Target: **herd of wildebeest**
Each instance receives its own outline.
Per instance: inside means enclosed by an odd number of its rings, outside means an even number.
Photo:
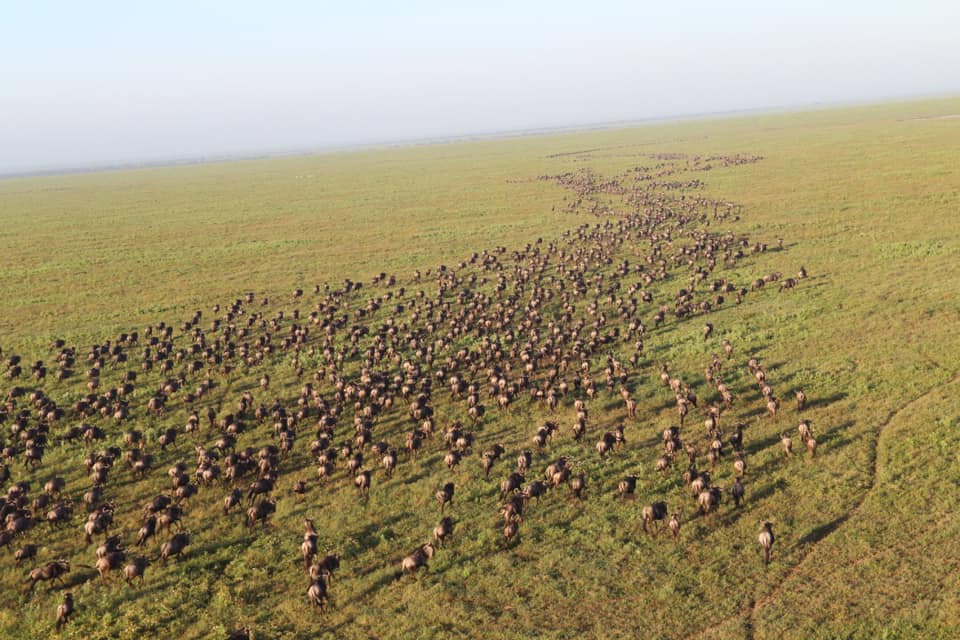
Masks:
[[[658,461],[650,473],[681,474],[695,509],[709,518],[729,496],[735,510],[745,498],[746,424],[728,416],[740,401],[725,381],[733,368],[746,368],[759,393],[756,414],[776,421],[788,395],[806,456],[814,457],[817,445],[808,420],[802,419],[807,398],[801,389],[776,389],[758,355],[742,351],[711,322],[711,312],[756,296],[794,290],[807,275],[803,268],[787,277],[772,272],[741,283],[725,277],[744,257],[784,248],[780,239],[769,245],[719,227],[740,218],[740,206],[704,197],[691,173],[760,160],[744,156],[692,157],[662,154],[649,156],[651,163],[605,180],[587,169],[542,178],[565,187],[564,210],[589,221],[512,251],[500,246],[483,250],[452,266],[441,265],[405,278],[381,273],[366,284],[349,280],[272,300],[252,292],[178,322],[161,322],[90,345],[70,345],[58,339],[40,360],[2,351],[5,377],[0,485],[4,490],[0,546],[11,548],[31,593],[37,582],[57,583],[80,563],[45,555],[45,538],[51,528],[77,528],[76,554],[97,543],[87,567],[105,583],[117,571],[130,586],[141,585],[152,562],[168,563],[190,550],[190,504],[193,499],[222,500],[223,516],[245,509],[247,527],[269,526],[279,495],[325,489],[336,474],[347,473],[361,501],[423,451],[442,451],[447,468],[476,463],[483,474],[442,483],[435,493],[439,523],[423,523],[426,540],[400,559],[397,575],[416,574],[456,533],[456,482],[500,482],[499,500],[489,507],[502,518],[503,550],[517,546],[530,504],[564,488],[578,501],[589,491],[632,497],[639,475],[628,475],[612,486],[594,486],[579,458],[618,456],[631,431],[656,429]],[[666,324],[702,322],[702,340],[714,354],[702,365],[705,384],[697,395],[689,373],[649,358],[645,347]],[[320,551],[315,521],[305,518],[301,549],[309,603],[324,608],[342,556]],[[536,403],[554,420],[520,426],[512,445],[485,440],[484,431],[519,403]],[[656,427],[633,395],[639,378],[662,380],[662,396],[676,406],[675,421]],[[665,526],[674,539],[681,539],[682,510],[659,499],[639,509],[639,524],[652,535]],[[166,472],[169,488],[122,508],[112,496],[115,477],[154,488],[147,480]],[[590,404],[601,396],[619,401],[619,418],[608,432],[591,424]],[[44,455],[49,446],[75,450],[84,456],[83,469],[48,468]],[[765,521],[757,538],[763,565],[770,561],[775,538],[771,523]],[[55,613],[56,631],[69,621],[76,605],[72,593],[64,593]],[[573,439],[582,452],[575,456],[550,456],[551,444],[558,439]],[[299,394],[284,397],[270,377],[298,381]],[[721,465],[732,465],[733,483],[723,488],[711,477]],[[158,418],[181,425],[148,435],[142,425]],[[438,425],[436,403],[450,407],[461,418]],[[792,427],[780,437],[783,456],[794,455]],[[310,468],[288,462],[296,449],[310,452]],[[128,532],[139,528],[135,541],[114,533],[122,521]],[[248,627],[229,632],[231,638],[249,637]]]

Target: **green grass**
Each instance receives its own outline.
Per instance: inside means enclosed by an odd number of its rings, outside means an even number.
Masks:
[[[572,399],[557,413],[562,435],[532,465],[536,473],[561,453],[577,459],[589,476],[588,498],[579,505],[563,491],[550,494],[524,517],[520,543],[504,550],[496,514],[498,484],[549,412],[522,399],[508,415],[499,415],[491,400],[476,450],[502,440],[508,452],[486,482],[473,455],[453,475],[443,465],[443,444],[434,440],[416,461],[403,456],[392,481],[376,472],[369,502],[359,502],[342,469],[328,487],[318,487],[308,449],[313,423],[302,429],[292,458],[284,462],[274,528],[247,532],[236,514],[226,521],[218,514],[225,488],[202,489],[185,518],[195,540],[182,562],[148,567],[144,589],[102,584],[80,567],[67,576],[79,610],[63,637],[215,637],[246,623],[257,638],[368,637],[806,638],[953,637],[960,631],[957,488],[960,436],[960,348],[957,285],[960,281],[960,132],[949,119],[917,119],[960,112],[960,99],[664,124],[629,129],[234,163],[0,181],[1,347],[25,360],[51,359],[50,340],[61,335],[80,348],[164,320],[176,326],[202,308],[206,330],[214,303],[226,304],[250,290],[272,298],[264,317],[290,308],[293,287],[307,290],[301,312],[314,305],[314,283],[362,280],[357,306],[387,290],[368,283],[380,271],[396,274],[409,293],[435,284],[411,285],[409,276],[502,244],[511,251],[596,218],[564,210],[574,197],[554,182],[535,178],[586,168],[608,178],[651,161],[650,153],[761,155],[759,163],[690,174],[705,182],[702,194],[742,204],[741,220],[714,225],[784,249],[747,257],[718,275],[744,285],[769,272],[792,275],[804,264],[811,276],[792,292],[766,288],[710,314],[716,337],[704,344],[699,316],[652,330],[652,310],[671,300],[686,275],[650,287],[657,298],[640,313],[650,327],[644,360],[630,379],[640,407],[624,449],[601,463],[592,447],[598,435],[624,417],[621,403],[603,392],[591,404],[590,434],[583,446],[571,441]],[[725,336],[736,346],[724,375],[739,400],[733,413],[747,422],[748,500],[738,512],[726,503],[715,518],[697,517],[676,470],[661,478],[654,471],[660,433],[676,415],[656,373],[664,361],[709,400],[702,371]],[[118,503],[119,532],[132,544],[142,503],[168,486],[165,469],[180,459],[193,466],[193,442],[184,437],[164,453],[153,444],[157,434],[186,420],[180,404],[164,418],[151,417],[142,406],[162,377],[157,371],[138,382],[132,425],[150,435],[158,471],[137,482],[125,468],[114,471],[107,494]],[[0,637],[48,638],[61,589],[22,594],[25,573],[4,553],[0,565]],[[320,550],[339,550],[345,561],[331,588],[332,606],[322,615],[308,606],[298,548],[305,515],[318,523]],[[457,485],[455,538],[417,579],[394,580],[401,555],[427,539],[440,516],[432,494],[451,476]],[[12,465],[13,476],[38,486],[54,475],[64,475],[75,499],[87,488],[81,445],[53,445],[36,472]],[[778,435],[797,426],[788,395],[800,385],[811,399],[810,417],[820,445],[817,460],[781,458]],[[93,547],[82,549],[79,514],[67,528],[28,534],[41,548],[37,563],[62,556],[93,565]],[[657,498],[685,514],[680,543],[640,533],[639,508]],[[761,358],[786,408],[777,423],[755,417],[762,405],[743,365],[750,354]],[[279,396],[291,407],[301,385],[281,352],[265,365],[274,380],[268,393],[253,390],[258,402]],[[216,387],[208,401],[230,410],[261,374],[258,367]],[[398,446],[411,426],[402,402],[377,425],[376,435]],[[764,571],[755,548],[759,522],[772,519],[778,537],[771,565]],[[64,407],[85,393],[82,358],[76,378],[43,386]],[[435,393],[439,428],[465,415],[441,387]],[[640,475],[636,500],[621,504],[614,496],[617,480],[630,472]],[[266,425],[243,434],[240,446],[272,442]],[[105,369],[102,389],[117,385],[128,366]],[[687,429],[702,447],[702,413],[694,410]],[[305,498],[290,495],[289,485],[301,476],[312,484]],[[95,418],[120,445],[123,427]],[[729,460],[715,473],[719,484],[730,485]],[[368,321],[377,327],[389,314],[389,302]],[[349,434],[347,417],[337,425],[337,443]],[[305,355],[300,362],[311,373],[320,361]],[[602,382],[602,358],[593,359],[593,375]],[[71,415],[54,428],[55,433],[77,422]]]

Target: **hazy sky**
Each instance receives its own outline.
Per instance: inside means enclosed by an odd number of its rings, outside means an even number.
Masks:
[[[586,0],[512,1],[273,1],[0,0],[0,172],[338,145],[720,111],[960,92],[960,0],[803,0],[784,7],[777,1]]]

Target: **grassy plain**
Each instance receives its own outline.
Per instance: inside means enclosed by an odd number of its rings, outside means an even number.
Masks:
[[[604,462],[568,437],[574,411],[566,404],[558,415],[564,435],[532,465],[538,470],[561,453],[580,459],[590,479],[589,499],[580,505],[557,492],[529,510],[520,544],[503,551],[496,516],[497,483],[548,413],[524,401],[507,416],[490,415],[480,440],[507,444],[505,460],[485,482],[475,457],[451,475],[438,442],[416,461],[403,459],[393,481],[376,474],[369,502],[359,502],[341,470],[330,488],[317,487],[305,435],[288,463],[274,528],[250,533],[235,516],[227,524],[217,516],[224,489],[205,489],[188,508],[187,524],[196,537],[183,562],[148,568],[145,587],[103,586],[82,568],[68,577],[79,610],[63,637],[215,637],[246,623],[258,638],[356,637],[950,638],[960,634],[960,511],[957,507],[960,465],[960,120],[937,117],[960,113],[959,99],[649,125],[628,129],[182,167],[0,181],[0,346],[29,360],[50,357],[50,339],[61,336],[80,347],[162,320],[178,325],[194,312],[256,290],[289,310],[291,289],[350,278],[365,282],[381,270],[401,278],[500,244],[512,249],[594,219],[563,212],[567,192],[536,176],[586,168],[614,176],[661,153],[762,155],[760,163],[699,173],[706,194],[743,204],[741,220],[722,227],[784,248],[748,258],[724,276],[745,284],[772,270],[791,275],[803,264],[812,275],[794,292],[763,291],[711,314],[718,336],[731,339],[737,354],[728,374],[740,402],[733,413],[748,423],[748,501],[738,512],[725,505],[716,519],[697,517],[677,478],[654,473],[658,435],[675,414],[655,372],[666,361],[704,396],[703,370],[719,343],[703,343],[697,318],[653,330],[634,391],[641,407],[624,451]],[[757,400],[743,365],[749,355],[760,356],[780,394],[803,385],[820,445],[817,460],[782,461],[777,436],[796,422],[789,408],[777,424],[756,418]],[[0,558],[0,637],[48,638],[60,594],[41,585],[31,597],[22,593],[26,572]],[[331,609],[321,615],[307,605],[298,549],[303,516],[318,521],[321,550],[340,550],[345,564],[333,584]],[[433,492],[451,476],[457,484],[457,537],[417,579],[394,580],[398,558],[427,538],[438,517]],[[109,485],[126,541],[136,534],[139,505],[168,485],[164,469],[178,460],[192,462],[194,444],[185,440],[158,456],[158,473],[139,482],[120,470]],[[14,479],[65,476],[75,498],[87,487],[77,445],[54,445],[35,473],[14,464]],[[639,507],[661,497],[685,511],[680,543],[640,534]],[[63,556],[92,565],[94,548],[81,548],[79,515],[69,528],[31,533],[43,560]],[[591,407],[593,435],[623,419],[621,405],[603,394]],[[299,386],[283,356],[270,364],[274,395],[295,400]],[[756,534],[761,520],[772,519],[778,536],[772,564],[764,571],[756,552]],[[133,424],[153,439],[167,426],[182,426],[186,413],[178,408],[163,419],[135,411]],[[632,471],[640,475],[637,500],[623,504],[614,498],[617,479]],[[79,379],[44,386],[63,405],[86,391]],[[213,393],[229,407],[254,378],[250,375]],[[396,416],[383,425],[385,437],[398,445],[410,424]],[[299,500],[286,491],[292,477],[307,477],[314,486]],[[463,408],[441,401],[438,393],[438,425],[460,416]],[[242,447],[271,441],[263,427],[243,435]],[[122,369],[104,371],[103,387],[116,386]],[[111,426],[108,444],[119,444],[121,429]],[[732,474],[726,465],[717,477],[728,485]],[[137,393],[144,403],[152,382]]]

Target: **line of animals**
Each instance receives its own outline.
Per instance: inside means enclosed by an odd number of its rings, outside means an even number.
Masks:
[[[567,189],[565,211],[597,219],[564,231],[556,241],[538,240],[512,252],[503,247],[478,252],[456,265],[416,272],[405,282],[381,272],[367,285],[347,279],[338,287],[316,285],[312,299],[299,288],[280,304],[250,292],[226,306],[215,305],[206,329],[201,310],[177,326],[163,322],[82,348],[54,341],[52,364],[37,359],[28,366],[35,385],[18,386],[26,375],[20,355],[0,353],[8,381],[0,416],[9,433],[0,453],[0,487],[4,487],[0,547],[16,545],[15,566],[37,559],[44,534],[37,525],[45,520],[51,530],[73,523],[77,503],[65,496],[69,472],[90,480],[82,496],[84,546],[103,536],[92,566],[104,583],[117,570],[129,586],[143,585],[149,554],[130,555],[117,529],[119,521],[139,523],[136,548],[167,532],[156,559],[165,564],[184,555],[196,534],[183,526],[192,501],[229,487],[221,505],[224,517],[246,504],[246,527],[270,526],[282,478],[294,494],[304,495],[312,484],[292,462],[294,453],[308,451],[321,487],[344,467],[362,500],[369,496],[378,467],[386,481],[431,445],[446,451],[442,462],[453,471],[472,454],[485,426],[507,412],[524,398],[552,413],[573,407],[572,441],[582,443],[592,431],[588,404],[604,394],[622,399],[623,417],[593,447],[602,461],[622,448],[640,409],[632,391],[649,363],[644,349],[660,327],[706,315],[779,281],[779,292],[794,290],[808,274],[802,267],[793,279],[773,272],[742,286],[715,273],[769,247],[716,226],[739,219],[741,207],[699,195],[700,181],[672,179],[681,174],[759,161],[753,156],[690,157],[661,153],[650,157],[657,162],[606,180],[587,170],[542,177]],[[655,472],[666,474],[685,456],[684,482],[704,517],[715,512],[728,492],[737,508],[745,498],[744,424],[724,417],[736,401],[723,377],[725,361],[715,354],[703,372],[712,401],[701,402],[690,385],[663,363],[657,373],[676,404],[677,424],[664,430]],[[530,479],[534,456],[543,457],[562,430],[557,420],[539,426],[500,485],[498,509],[505,546],[516,544],[531,503],[564,486],[579,500],[589,485],[583,465],[566,455],[550,460],[541,479]],[[306,518],[301,551],[308,578],[308,603],[324,608],[341,558],[336,552],[320,557],[316,525]],[[435,493],[441,516],[430,540],[401,557],[398,574],[415,575],[454,534],[457,520],[443,512],[454,503],[455,483],[447,482]],[[170,461],[168,489],[148,499],[141,510],[120,508],[110,482],[126,468],[129,481],[151,487],[162,460]],[[82,470],[64,468],[33,496],[30,489],[45,473],[44,456],[51,443],[87,451]],[[660,499],[641,508],[642,531],[667,529],[679,539],[682,514]],[[760,361],[751,357],[747,365],[770,420],[782,409]],[[30,592],[38,581],[57,583],[73,569],[63,558],[43,563],[29,572]],[[480,461],[485,480],[509,448],[499,441],[481,448]],[[437,434],[436,402],[459,406],[462,417]],[[712,474],[730,450],[735,479],[727,490],[712,481]],[[707,445],[701,449],[685,420],[702,406]],[[66,592],[55,613],[58,633],[75,612],[74,595]],[[273,377],[292,376],[301,382],[298,397],[275,394]],[[150,442],[139,424],[173,420],[184,415],[181,428],[168,427]],[[770,561],[774,538],[772,524],[764,521],[758,540],[764,564]],[[812,458],[817,446],[809,420],[801,421],[798,434]],[[618,481],[615,492],[624,500],[635,495],[637,474]],[[784,432],[780,440],[785,457],[793,455],[793,440]],[[720,344],[727,362],[734,357],[734,344],[724,338]],[[805,410],[806,394],[795,389],[796,411]],[[703,341],[715,340],[713,323],[704,323]],[[229,634],[234,640],[250,637],[246,626]],[[102,381],[111,376],[119,381],[107,389]],[[240,438],[262,444],[240,448]],[[185,455],[195,453],[192,472]],[[123,446],[101,446],[121,438]],[[709,469],[697,466],[702,454]]]

